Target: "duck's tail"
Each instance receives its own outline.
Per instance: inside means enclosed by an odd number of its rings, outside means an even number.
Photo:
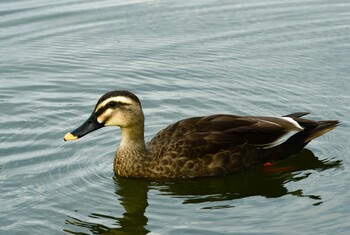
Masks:
[[[316,127],[310,131],[309,135],[308,136],[304,141],[304,143],[307,143],[316,138],[319,137],[327,132],[331,131],[339,125],[339,121],[335,120],[328,120],[326,121],[317,121],[316,123]]]
[[[306,115],[310,113],[306,112],[296,112],[298,113],[294,113],[284,116],[286,117],[290,117],[292,118],[300,124],[304,129],[304,131],[300,132],[300,136],[305,136],[302,138],[304,138],[303,142],[306,144],[310,142],[312,140],[332,130],[338,126],[340,121],[336,120],[315,121],[313,121],[302,118],[301,117]]]
[[[282,159],[286,157],[296,153],[306,146],[310,141],[334,129],[339,125],[339,121],[335,120],[315,121],[303,118],[301,117],[309,113],[294,113],[285,116],[290,117],[300,124],[300,126],[305,129],[301,131],[292,136],[286,141],[282,144],[276,147],[276,159]]]

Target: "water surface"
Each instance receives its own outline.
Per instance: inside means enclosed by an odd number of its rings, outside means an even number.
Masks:
[[[349,132],[350,128],[350,69],[349,65],[350,45],[350,3],[346,1],[307,0],[277,1],[272,0],[202,1],[114,1],[79,1],[3,0],[0,4],[0,196],[0,234],[345,234],[349,234],[350,162]],[[222,177],[173,182],[156,182],[115,177],[112,168],[113,155],[121,135],[117,128],[104,128],[72,143],[63,142],[63,135],[81,124],[90,114],[98,98],[106,91],[124,89],[135,92],[142,101],[146,120],[146,137],[148,141],[159,129],[182,118],[217,113],[233,113],[241,115],[282,115],[299,111],[308,111],[313,119],[337,119],[342,122],[338,128],[308,145],[307,149],[270,168],[259,167],[243,173]]]

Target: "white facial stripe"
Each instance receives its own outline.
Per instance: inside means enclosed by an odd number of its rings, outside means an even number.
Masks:
[[[97,106],[95,112],[97,112],[100,108],[105,106],[105,105],[111,101],[119,102],[127,104],[132,104],[133,102],[133,100],[127,97],[123,96],[117,96],[115,97],[111,97],[105,100]]]

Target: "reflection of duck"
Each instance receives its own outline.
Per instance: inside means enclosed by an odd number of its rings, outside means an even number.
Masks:
[[[117,206],[109,206],[107,210],[108,214],[104,214],[100,211],[92,213],[84,220],[72,217],[70,217],[66,221],[69,227],[63,230],[72,234],[89,234],[85,233],[86,229],[90,230],[91,234],[108,234],[125,235],[129,234],[138,235],[144,235],[149,233],[146,227],[148,219],[145,215],[145,212],[148,205],[147,196],[150,182],[139,180],[116,177],[116,194],[121,205],[124,207],[125,211],[121,216]],[[108,227],[104,224],[114,224],[110,227]]]
[[[122,139],[115,156],[114,167],[116,174],[127,177],[160,178],[187,178],[228,174],[244,170],[252,166],[258,165],[268,161],[273,161],[285,158],[299,151],[312,140],[333,129],[338,125],[338,121],[314,121],[300,118],[308,113],[296,113],[281,117],[266,117],[226,115],[221,114],[202,117],[197,117],[181,120],[160,131],[146,146],[144,139],[144,117],[139,99],[133,94],[127,91],[113,91],[107,93],[100,98],[92,114],[84,124],[64,137],[65,140],[73,140],[83,136],[88,133],[104,126],[120,126],[122,134]]]
[[[304,195],[302,189],[295,191],[289,191],[285,184],[292,181],[294,182],[305,179],[311,174],[311,170],[323,171],[328,169],[340,167],[342,161],[331,161],[327,160],[321,161],[308,149],[303,150],[287,159],[278,162],[268,167],[263,166],[252,169],[252,170],[229,176],[217,178],[204,178],[193,180],[179,181],[175,184],[171,182],[161,182],[157,183],[163,194],[183,198],[185,203],[196,203],[220,201],[227,201],[230,206],[233,200],[254,196],[261,196],[267,198],[277,198],[289,194],[302,197],[309,197],[316,200],[318,204],[321,196],[313,195]]]
[[[250,171],[243,172],[235,175],[223,177],[215,177],[186,180],[174,182],[156,182],[134,179],[130,179],[119,177],[115,177],[116,193],[118,200],[124,208],[124,214],[116,206],[114,210],[107,206],[105,210],[92,212],[89,216],[81,215],[77,218],[71,217],[66,220],[66,227],[64,231],[74,234],[89,234],[84,232],[87,230],[94,234],[128,234],[143,235],[149,233],[148,224],[157,224],[156,217],[152,213],[158,213],[162,209],[169,211],[169,207],[162,208],[162,206],[152,202],[156,202],[161,196],[167,205],[172,205],[172,209],[176,209],[178,200],[184,204],[198,204],[195,208],[208,209],[217,209],[231,207],[237,205],[236,199],[240,199],[255,196],[259,196],[267,198],[278,198],[287,195],[293,195],[299,197],[304,197],[312,199],[311,203],[315,205],[322,203],[322,199],[320,195],[304,195],[303,189],[290,191],[286,185],[289,181],[297,181],[302,180],[312,174],[312,170],[323,171],[332,168],[336,168],[341,165],[341,161],[320,161],[310,150],[304,149],[297,154],[287,159],[268,167],[257,167]],[[183,211],[174,212],[180,215]],[[149,196],[149,190],[154,191]],[[105,226],[108,224],[113,224],[113,226]],[[289,168],[288,172],[282,171]],[[150,203],[147,198],[151,198]]]

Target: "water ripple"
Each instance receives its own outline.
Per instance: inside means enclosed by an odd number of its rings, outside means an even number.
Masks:
[[[18,1],[3,0],[0,4],[0,73],[1,81],[0,92],[1,120],[0,153],[1,232],[50,234],[62,232],[93,233],[119,230],[142,234],[177,234],[181,233],[216,234],[244,232],[253,234],[288,233],[287,228],[293,227],[296,232],[308,234],[335,233],[340,234],[348,231],[348,222],[343,215],[348,213],[347,201],[349,150],[347,135],[349,131],[349,71],[350,5],[349,1],[297,0],[283,2],[274,0],[254,1],[204,1],[170,2],[138,0],[128,1],[94,1],[66,0],[57,2],[40,0]],[[159,130],[181,118],[216,113],[233,113],[247,115],[283,115],[289,112],[310,111],[315,119],[339,119],[343,122],[338,128],[308,145],[323,165],[341,164],[333,169],[302,169],[298,172],[263,176],[260,185],[236,175],[225,183],[236,182],[237,194],[227,193],[229,185],[224,185],[225,193],[212,191],[224,180],[202,183],[172,184],[137,181],[113,180],[113,155],[121,135],[117,128],[106,128],[95,132],[74,143],[63,143],[63,135],[80,125],[88,117],[100,95],[112,89],[126,89],[134,91],[142,100],[146,119],[146,136],[148,140]],[[203,194],[193,193],[200,185],[210,190]],[[250,187],[244,187],[246,182],[257,191],[241,197]],[[268,185],[276,183],[274,192]],[[136,229],[128,226],[136,221]]]

